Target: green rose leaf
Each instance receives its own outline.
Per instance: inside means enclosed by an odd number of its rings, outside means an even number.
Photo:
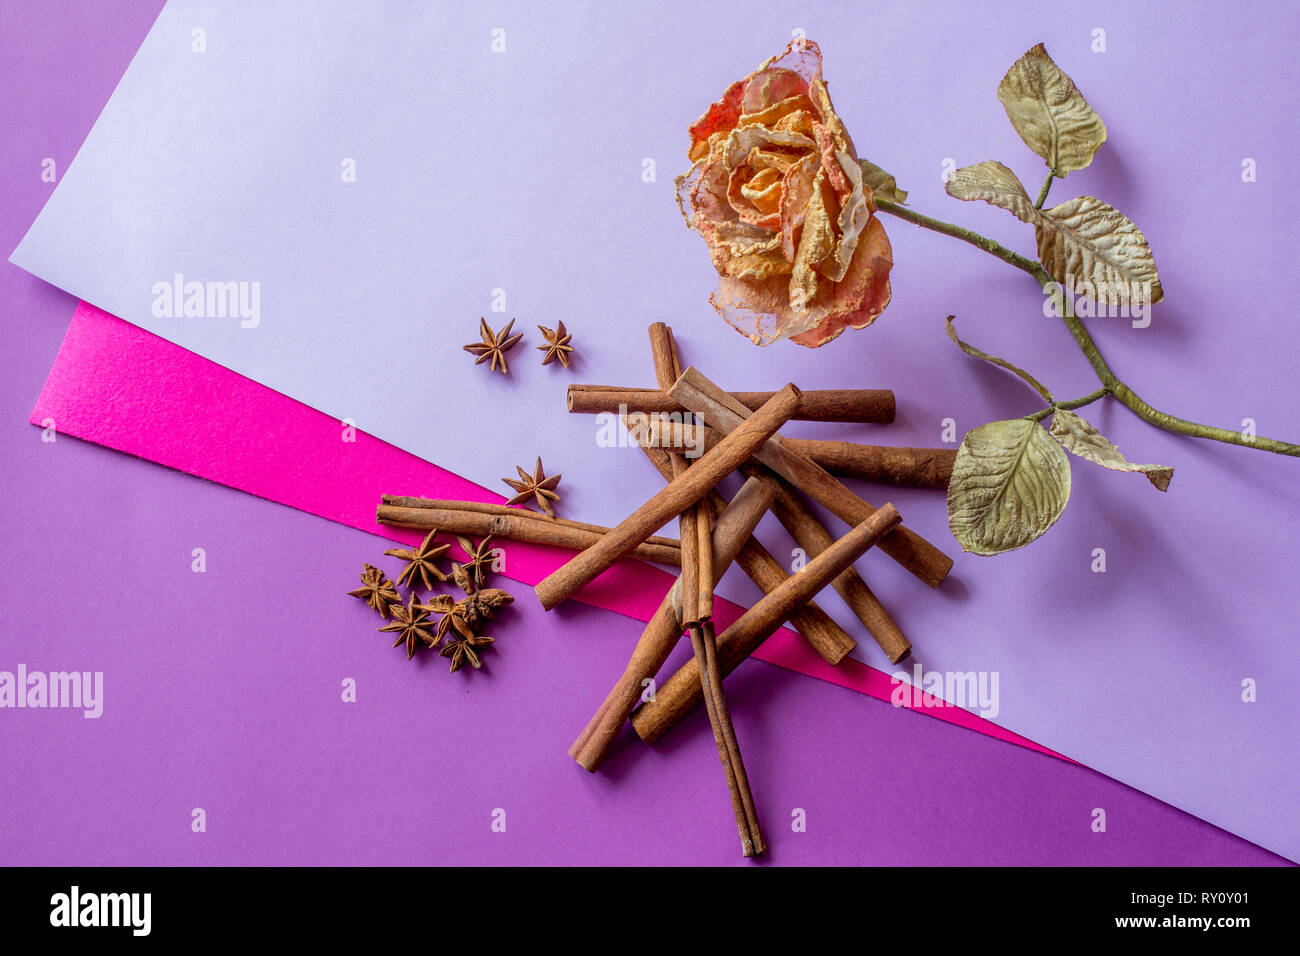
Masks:
[[[1040,262],[1053,278],[1076,294],[1085,294],[1098,301],[1105,301],[1108,296],[1132,297],[1145,287],[1151,304],[1161,301],[1163,293],[1151,250],[1145,236],[1133,222],[1109,204],[1090,196],[1083,196],[1042,211],[1035,226]]]
[[[989,423],[968,432],[957,453],[947,498],[950,531],[965,551],[987,556],[1019,548],[1041,536],[1056,522],[1069,499],[1071,479],[1068,459],[1060,445],[1037,423],[1023,418]]]
[[[1041,217],[1020,181],[1008,167],[996,161],[986,161],[975,165],[958,169],[953,173],[945,184],[945,191],[955,198],[965,201],[981,200],[1008,210],[1020,220],[1027,223],[1037,225]]]
[[[1018,178],[1005,165],[991,160],[956,170],[944,186],[949,195],[964,201],[983,201],[1007,210],[1022,221],[1035,227],[1040,262],[1053,279],[1077,295],[1085,295],[1093,301],[1126,304],[1138,296],[1150,304],[1161,301],[1163,293],[1149,243],[1139,228],[1118,210],[1095,197],[1081,196],[1045,210],[1036,209]]]
[[[1087,167],[1107,137],[1106,126],[1075,86],[1071,78],[1057,66],[1040,43],[1025,53],[1010,69],[999,84],[997,94],[1014,128],[1028,147],[1043,158],[1056,177],[1064,178],[1069,172]]]
[[[1066,450],[1115,471],[1143,473],[1159,491],[1167,491],[1174,471],[1172,467],[1148,464],[1137,464],[1127,461],[1115,445],[1106,438],[1090,423],[1070,410],[1058,409],[1053,416],[1050,431]]]
[[[859,160],[859,165],[862,171],[864,184],[870,189],[875,197],[881,199],[901,205],[906,203],[908,192],[900,189],[897,185],[895,177],[868,160]]]
[[[978,359],[991,363],[1014,373],[1033,388],[1048,402],[1053,402],[1053,397],[1050,391],[1031,374],[1006,360],[989,354],[961,340],[956,333],[953,323],[955,316],[946,317],[945,324],[947,332],[952,341],[966,354]]]

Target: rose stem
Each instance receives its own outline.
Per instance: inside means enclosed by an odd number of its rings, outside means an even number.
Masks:
[[[758,448],[754,456],[811,497],[824,505],[850,526],[857,525],[874,512],[874,508],[808,458],[790,449],[777,436]],[[704,415],[710,426],[729,433],[747,419],[748,410],[736,405],[733,400],[694,368],[688,368],[670,391],[671,395],[695,413]],[[952,567],[952,559],[910,529],[899,527],[882,543],[881,549],[906,569],[931,587],[938,587]]]
[[[1112,371],[1085,325],[1075,313],[1072,303],[1041,265],[1004,247],[995,241],[968,229],[930,217],[891,202],[877,200],[877,208],[921,227],[965,241],[1029,274],[1049,293],[1057,312],[1097,376],[1106,393],[1112,395],[1142,419],[1160,428],[1174,433],[1256,448],[1284,455],[1300,457],[1300,444],[1277,440],[1188,421],[1155,409],[1141,398]]]

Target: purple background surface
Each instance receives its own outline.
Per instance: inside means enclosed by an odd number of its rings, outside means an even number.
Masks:
[[[578,604],[547,616],[524,599],[501,621],[501,648],[484,673],[447,675],[439,662],[409,663],[373,630],[377,618],[340,594],[385,545],[373,537],[66,438],[47,445],[25,420],[75,303],[7,264],[0,268],[0,298],[9,369],[0,399],[6,450],[0,513],[10,573],[0,585],[0,668],[103,670],[106,713],[96,721],[61,710],[0,712],[0,857],[4,863],[739,862],[734,831],[706,723],[698,713],[653,752],[626,738],[603,775],[588,777],[563,752],[625,660],[640,625]],[[727,683],[775,862],[982,863],[1270,863],[1279,858],[1095,773],[754,662]],[[0,36],[10,89],[1,116],[3,239],[14,245],[52,188],[39,179],[40,159],[52,155],[64,170],[151,21],[158,5],[34,4],[5,5]],[[1240,459],[1201,451],[1215,475]],[[808,833],[788,831],[794,807],[808,810]],[[344,677],[357,679],[358,703],[339,701]],[[1108,833],[1088,829],[1094,807],[1107,809]],[[190,572],[190,551],[207,549],[207,573]],[[190,812],[206,809],[208,833],[191,833]],[[507,833],[489,829],[494,808],[507,810]],[[1106,500],[1099,485],[1075,490],[1095,502]],[[1001,384],[974,372],[995,398]],[[835,728],[816,740],[810,727]]]

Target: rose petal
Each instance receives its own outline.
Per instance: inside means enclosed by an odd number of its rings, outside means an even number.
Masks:
[[[815,173],[818,167],[818,158],[814,155],[807,155],[787,171],[781,207],[781,225],[782,247],[785,258],[792,264],[795,260],[806,216],[806,208],[812,194]]]
[[[744,195],[743,188],[758,172],[749,165],[749,158],[766,149],[773,150],[806,151],[815,148],[815,141],[795,132],[775,131],[756,126],[736,129],[729,135],[725,144],[719,152],[719,159],[728,172],[726,194],[730,210],[730,216],[774,232],[781,227],[780,205],[777,196],[769,206],[761,208]],[[706,211],[702,215],[715,215],[717,211]]]
[[[722,276],[710,302],[725,320],[757,345],[765,346],[785,338],[804,346],[815,348],[834,340],[847,328],[860,329],[867,327],[881,314],[890,301],[889,271],[892,265],[892,252],[883,225],[874,216],[864,231],[851,267],[843,282],[834,284],[829,293],[821,295],[820,302],[801,315],[790,309],[788,278],[778,275],[759,282]]]
[[[737,216],[727,197],[727,170],[720,157],[712,157],[700,164],[700,172],[690,192],[690,205],[694,212],[694,227],[707,239],[720,223],[735,220]]]
[[[858,166],[856,150],[833,106],[821,73],[821,53],[815,44],[799,38],[725,93],[691,129],[691,170],[678,180],[678,196],[689,223],[705,238],[720,281],[710,301],[728,322],[759,345],[787,338],[814,348],[836,338],[846,328],[861,328],[872,323],[889,302],[890,245]]]
[[[782,177],[779,171],[770,167],[758,171],[741,189],[742,195],[751,202],[754,207],[765,214],[774,214],[779,223],[779,211],[782,189]]]
[[[814,105],[805,92],[794,96],[790,96],[759,111],[742,113],[736,125],[738,129],[753,126],[762,126],[778,129],[785,128],[781,124],[792,116],[807,115],[814,110]]]
[[[732,210],[741,221],[774,232],[778,229],[780,224],[779,197],[773,197],[772,210],[768,211],[757,206],[746,193],[747,185],[755,179],[755,171],[747,164],[743,164],[730,172],[727,193]]]
[[[855,247],[875,208],[865,189],[860,166],[845,154],[839,153],[832,160],[840,174],[850,183],[850,190],[847,196],[836,196],[842,204],[837,221],[839,240],[833,256],[829,257],[819,265],[819,271],[828,278],[837,282],[843,279],[854,256]]]
[[[805,316],[815,308],[819,290],[819,278],[816,267],[824,259],[833,254],[837,239],[833,226],[832,213],[827,204],[834,199],[829,195],[824,170],[819,169],[815,178],[810,199],[806,209],[804,226],[792,270],[788,298],[788,310],[796,320]]]
[[[728,88],[721,99],[712,104],[699,120],[692,124],[689,130],[691,141],[687,157],[693,162],[703,158],[709,153],[708,143],[715,133],[732,129],[740,117],[740,104],[745,84],[743,80],[734,83]]]
[[[796,154],[817,149],[815,140],[796,131],[773,130],[762,127],[748,127],[735,129],[728,137],[720,152],[723,163],[729,168],[733,168],[746,161],[753,151],[770,148],[786,150]]]
[[[815,123],[813,127],[813,133],[822,157],[822,163],[830,184],[837,194],[843,197],[850,191],[851,187],[836,157],[836,142],[830,130],[823,123]]]
[[[871,325],[888,305],[891,297],[889,274],[892,264],[892,250],[883,226],[877,218],[872,217],[861,238],[850,270],[844,281],[836,284],[830,313],[814,328],[790,337],[793,342],[811,348],[817,348],[835,339],[848,328],[861,329]]]
[[[812,139],[813,135],[813,125],[815,121],[815,113],[804,110],[785,115],[772,126],[773,131],[783,131],[797,132]]]
[[[711,252],[715,267],[720,274],[740,278],[764,279],[775,275],[788,276],[791,268],[781,251],[780,236],[742,222],[728,223],[716,231],[712,237]]]
[[[760,281],[747,281],[720,275],[718,287],[710,297],[711,304],[726,321],[757,345],[767,345],[780,335],[777,313],[788,309],[789,275],[779,275]]]
[[[744,81],[744,88],[741,99],[741,116],[753,113],[758,113],[783,100],[810,92],[808,79],[793,70],[778,65],[759,69]]]
[[[770,149],[756,148],[750,152],[746,160],[749,165],[756,170],[774,169],[781,174],[785,174],[801,157],[792,154]]]
[[[817,106],[822,124],[829,130],[836,142],[838,150],[847,153],[857,159],[857,154],[853,142],[834,108],[827,87],[820,74],[820,56],[818,56],[818,66],[816,75],[810,81],[810,89],[813,101]]]

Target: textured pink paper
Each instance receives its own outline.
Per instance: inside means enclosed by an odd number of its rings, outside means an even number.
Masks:
[[[378,525],[374,510],[383,493],[500,502],[503,497],[358,430],[353,441],[344,441],[345,424],[83,302],[79,306],[31,417],[31,422],[110,447],[372,533],[403,542],[420,541],[422,534]],[[754,654],[759,659],[887,701],[894,686],[888,675],[851,658],[832,668],[806,647],[791,630],[781,629]],[[650,619],[673,578],[666,571],[638,562],[623,562],[577,594],[578,600],[644,621]],[[572,552],[512,542],[506,575],[531,586],[565,562]],[[970,712],[924,696],[921,712],[1064,760],[1060,755]],[[731,623],[743,609],[720,598],[714,607],[721,627]]]

